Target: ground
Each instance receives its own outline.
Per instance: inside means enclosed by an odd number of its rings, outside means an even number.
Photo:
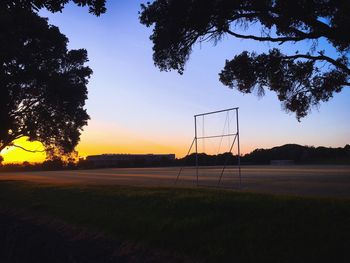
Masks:
[[[328,165],[308,166],[296,166],[242,166],[242,171],[241,175],[242,181],[241,190],[268,193],[300,195],[332,197],[350,197],[350,166],[332,166]],[[176,167],[170,167],[166,168],[121,168],[89,170],[59,171],[51,171],[16,173],[8,173],[0,174],[0,180],[18,180],[29,181],[38,183],[98,185],[104,184],[111,185],[156,186],[174,186],[178,187],[185,186],[187,187],[196,185],[196,173],[194,168],[185,168],[180,174],[178,183],[175,186],[175,180],[180,168]],[[199,184],[206,186],[217,186],[219,177],[222,169],[220,168],[207,167],[199,169]],[[236,167],[229,167],[225,172],[220,186],[236,189],[239,188],[238,172]]]
[[[350,166],[296,166],[286,167],[264,166],[243,166],[242,171],[242,188],[240,188],[236,168],[232,166],[223,181],[224,189],[205,187],[196,187],[195,169],[185,169],[175,186],[175,181],[179,168],[110,169],[0,174],[0,262],[36,263],[41,262],[279,262],[293,263],[302,262],[350,262]],[[221,169],[217,168],[199,170],[199,184],[216,186]]]

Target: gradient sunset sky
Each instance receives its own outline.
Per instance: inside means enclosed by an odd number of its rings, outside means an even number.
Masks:
[[[260,53],[273,47],[273,45],[249,40],[241,40],[228,37],[216,45],[210,42],[196,45],[182,77],[175,72],[161,72],[154,66],[152,58],[152,43],[149,39],[152,30],[140,24],[138,18],[141,0],[110,1],[107,4],[107,12],[99,18],[89,14],[87,9],[70,4],[60,13],[52,14],[45,11],[40,12],[42,16],[48,17],[50,23],[57,26],[70,40],[69,49],[84,48],[88,50],[89,64],[94,73],[88,86],[89,96],[86,107],[91,118],[81,137],[81,142],[77,148],[81,156],[106,153],[175,153],[179,158],[185,154],[193,137],[193,114],[232,107],[240,107],[241,148],[244,154],[256,148],[266,148],[291,143],[304,145],[342,147],[350,142],[350,88],[346,88],[327,103],[322,104],[299,123],[293,114],[286,114],[274,93],[268,93],[261,99],[252,94],[244,95],[221,84],[218,79],[218,74],[224,67],[225,59],[232,59],[234,55],[246,50]],[[2,152],[7,162],[20,161],[38,161],[44,158],[44,154],[30,154],[18,149],[9,149]],[[288,44],[279,47],[285,52],[295,50],[296,46]],[[320,45],[330,54],[334,51],[321,40]],[[26,146],[33,149],[41,148],[39,143]],[[298,50],[304,50],[307,44],[298,44]]]

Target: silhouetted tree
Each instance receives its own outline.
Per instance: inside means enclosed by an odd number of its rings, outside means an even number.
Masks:
[[[26,168],[30,167],[31,164],[27,161],[24,161],[22,164],[22,166]]]
[[[56,27],[48,24],[46,19],[40,17],[36,11],[44,7],[53,12],[61,11],[68,0],[17,0],[9,1],[5,0],[0,2],[0,151],[9,146],[16,146],[25,150],[22,146],[12,144],[15,140],[25,136],[31,141],[38,141],[43,144],[47,153],[51,156],[58,154],[66,154],[73,151],[79,140],[80,134],[89,117],[84,107],[87,96],[87,87],[88,79],[92,73],[92,69],[83,65],[88,61],[86,49],[67,50],[68,39]],[[104,0],[73,0],[80,6],[88,5],[92,14],[99,15],[105,11]]]
[[[50,160],[47,160],[42,163],[42,168],[45,170],[62,170],[64,168],[64,164],[63,160],[58,157],[55,157]]]
[[[79,6],[89,6],[89,12],[94,14],[98,16],[106,11],[105,4],[105,0],[2,0],[0,5],[1,9],[12,9],[19,8],[28,10],[33,11],[37,11],[42,8],[46,8],[48,10],[52,12],[61,12],[66,4],[70,2],[73,2]]]
[[[287,111],[295,112],[298,120],[307,115],[311,107],[322,101],[328,101],[335,92],[340,92],[344,86],[350,86],[349,79],[350,74],[349,61],[347,56],[350,48],[350,1],[346,0],[333,1],[315,0],[202,0],[158,0],[141,6],[140,22],[147,26],[154,26],[153,33],[150,38],[153,42],[153,57],[155,65],[166,71],[174,69],[181,74],[184,70],[184,66],[190,55],[195,43],[208,40],[217,42],[227,35],[238,38],[279,44],[300,42],[306,40],[310,47],[309,52],[301,53],[296,50],[291,54],[286,54],[277,48],[259,55],[254,52],[244,52],[227,61],[223,70],[220,74],[220,81],[225,85],[245,93],[250,93],[256,89],[258,95],[264,95],[265,88],[275,92]],[[318,46],[318,41],[323,38],[334,47],[333,55],[328,54]],[[249,30],[253,24],[260,29],[260,34],[244,34],[238,30]]]

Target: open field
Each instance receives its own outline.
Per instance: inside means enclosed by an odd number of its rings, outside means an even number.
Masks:
[[[226,190],[195,188],[109,186],[53,185],[31,183],[0,181],[0,262],[164,262],[276,262],[280,263],[315,262],[350,262],[350,200],[287,196],[247,193]],[[85,230],[81,232],[80,227],[107,236],[107,240]]]
[[[350,262],[350,166],[242,166],[242,186],[240,190],[236,167],[230,167],[224,176],[222,185],[226,189],[196,188],[196,174],[194,168],[186,168],[181,174],[178,184],[174,184],[179,168],[145,168],[26,172],[0,174],[0,245],[0,262],[47,262],[53,259],[63,262],[276,262]],[[220,167],[208,167],[199,171],[199,185],[216,186],[221,171]]]
[[[334,197],[350,197],[350,166],[296,166],[242,166],[242,191],[248,191],[268,193]],[[18,173],[4,173],[0,174],[0,180],[17,180],[41,183],[64,184],[97,185],[122,185],[145,186],[175,186],[175,179],[179,171],[179,167],[171,167],[167,168],[123,168],[107,169],[85,170],[61,171],[22,172]],[[199,171],[199,185],[217,186],[217,184],[221,169],[217,167],[208,167]],[[195,168],[185,168],[181,174],[177,187],[190,187],[196,185]],[[230,167],[223,176],[222,186],[238,189],[239,185],[237,170],[235,167]]]

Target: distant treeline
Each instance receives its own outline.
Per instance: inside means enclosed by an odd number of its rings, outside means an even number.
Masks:
[[[350,164],[350,145],[347,145],[343,148],[318,147],[308,146],[303,146],[296,144],[287,144],[282,146],[274,147],[270,149],[257,149],[243,156],[241,156],[240,161],[242,165],[252,164],[265,165],[269,164],[274,160],[288,160],[292,161],[296,164]],[[230,153],[226,153],[217,155],[207,155],[203,153],[198,154],[198,161],[199,165],[223,165],[225,164],[230,165],[237,164],[237,156]],[[192,154],[176,161],[184,165],[195,165],[195,154]]]
[[[41,171],[46,170],[44,171],[57,170],[65,170],[77,169],[79,166],[79,161],[78,163],[70,162],[65,162],[62,160],[58,158],[57,158],[53,160],[47,160],[41,163],[31,163],[24,161],[26,162],[20,163],[12,163],[1,165],[0,163],[0,172],[22,171]]]
[[[350,145],[347,145],[343,148],[318,147],[308,146],[303,146],[296,144],[287,144],[282,146],[276,147],[269,149],[257,149],[243,157],[244,162],[252,163],[257,164],[269,164],[271,160],[293,160],[297,164],[350,164]]]
[[[269,149],[257,149],[248,154],[241,156],[240,161],[242,165],[266,165],[275,160],[290,160],[297,164],[345,164],[350,165],[350,145],[347,145],[343,148],[316,147],[308,146],[303,146],[295,144],[287,144],[285,145],[276,147]],[[108,166],[102,166],[92,162],[82,159],[75,163],[71,162],[67,163],[59,159],[49,160],[42,163],[36,164],[32,164],[25,162],[22,164],[8,164],[0,166],[0,171],[26,171],[49,170],[80,169],[105,168]],[[171,160],[165,158],[157,161],[151,162],[143,160],[139,160],[121,161],[114,165],[107,167],[119,167],[123,168],[140,167],[153,167],[176,166],[193,166],[196,162],[196,155],[192,154],[179,159]],[[203,166],[228,165],[236,165],[238,162],[238,156],[231,153],[226,153],[215,155],[208,155],[204,153],[198,153],[198,164]]]

